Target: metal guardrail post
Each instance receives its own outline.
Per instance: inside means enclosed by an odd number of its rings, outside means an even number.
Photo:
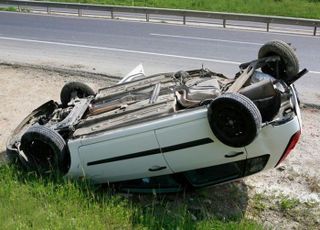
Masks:
[[[149,15],[146,11],[146,22],[149,22]]]
[[[226,19],[223,19],[223,28],[226,28]]]
[[[314,27],[313,35],[316,36],[317,34],[317,26]]]
[[[82,9],[79,8],[78,11],[78,16],[81,17],[82,15]]]
[[[269,32],[270,28],[270,22],[267,22],[267,32]]]
[[[50,8],[51,7],[47,6],[47,13],[50,14],[51,12]]]
[[[183,15],[183,24],[186,25],[186,17],[187,16]]]
[[[114,19],[114,11],[112,7],[110,11],[111,17],[111,19]]]

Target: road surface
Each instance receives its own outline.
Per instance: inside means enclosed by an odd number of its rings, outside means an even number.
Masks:
[[[318,103],[320,99],[320,94],[318,90],[320,86],[320,38],[312,36],[261,32],[232,29],[211,28],[167,24],[163,23],[150,23],[92,18],[84,18],[65,16],[55,16],[26,14],[10,12],[0,12],[0,62],[13,62],[81,69],[119,76],[123,75],[140,63],[144,65],[147,74],[185,69],[199,68],[203,66],[217,72],[221,72],[231,77],[237,72],[239,64],[256,58],[260,46],[269,40],[280,39],[293,44],[297,51],[301,68],[308,68],[311,72],[297,82],[297,87],[300,92],[303,101],[310,103]]]

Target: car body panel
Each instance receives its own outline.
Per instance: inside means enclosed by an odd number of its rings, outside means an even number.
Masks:
[[[131,145],[136,145],[140,144],[144,149],[140,151],[157,148],[160,149],[158,142],[155,143],[156,139],[152,139],[155,137],[154,132],[158,129],[172,126],[178,124],[193,121],[200,119],[206,118],[206,108],[201,108],[173,115],[158,119],[129,126],[95,134],[68,140],[68,146],[71,157],[71,164],[69,172],[67,174],[68,177],[90,177],[93,181],[95,178],[91,175],[100,174],[102,173],[87,173],[87,167],[85,167],[84,162],[88,162],[88,159],[93,159],[90,153],[91,151],[96,152],[94,150],[90,150],[90,146],[94,146],[94,149],[96,145],[101,146],[100,152],[98,151],[102,159],[110,157],[107,150],[106,152],[103,146],[108,146],[108,142],[115,142],[119,143],[116,147],[127,149],[122,152],[122,155],[131,154],[137,152],[139,149],[130,149],[128,145],[127,146],[125,140],[128,136],[132,138],[137,137],[136,142],[132,142]],[[143,139],[146,137],[142,133],[147,133],[148,138],[151,138],[152,144],[149,148],[147,148],[149,140]],[[160,174],[167,172],[161,170]],[[88,151],[84,151],[85,145]],[[156,172],[151,175],[159,175]],[[112,181],[113,179],[109,177],[108,180]],[[113,157],[111,152],[110,158]],[[162,158],[158,158],[160,161]],[[131,177],[129,178],[133,179],[135,178]],[[168,166],[167,170],[169,170]]]
[[[271,155],[265,168],[266,169],[274,168],[279,161],[286,148],[291,137],[302,128],[296,115],[293,119],[284,124],[278,125],[273,125],[271,124],[264,127],[260,132],[256,139],[249,145],[245,147],[249,158],[268,154]]]
[[[157,140],[153,131],[146,132],[113,139],[88,145],[81,146],[79,149],[79,155],[86,177],[91,178],[100,183],[116,181],[120,181],[124,179],[134,179],[144,177],[155,176],[172,173],[161,153]],[[161,167],[161,171],[149,171],[154,167]]]
[[[301,129],[300,123],[297,116],[285,124],[275,125],[270,124],[263,127],[256,139],[249,145],[243,148],[232,148],[221,143],[213,134],[208,124],[206,113],[206,109],[200,109],[163,118],[146,123],[130,126],[125,129],[114,130],[89,137],[68,141],[70,152],[75,152],[71,149],[76,149],[77,154],[73,153],[72,170],[67,174],[72,177],[76,176],[87,177],[98,183],[106,182],[119,181],[123,178],[137,179],[143,176],[155,176],[186,171],[198,168],[203,168],[211,166],[223,164],[264,155],[271,155],[265,169],[272,168],[276,165],[283,153],[292,135],[296,132]],[[128,155],[149,150],[153,150],[158,148],[160,153],[129,160],[122,160],[117,162],[102,164],[91,169],[86,164],[93,161]],[[196,140],[204,140],[205,138],[213,141],[192,147],[176,149],[174,151],[162,150],[170,147],[189,143]],[[147,172],[153,166],[164,166],[168,168],[157,172]],[[225,157],[225,155],[233,152],[241,152],[245,153],[232,158]],[[78,166],[73,164],[78,157]],[[130,166],[131,174],[125,171]],[[298,106],[295,111],[299,112]],[[113,148],[117,152],[112,152]],[[145,169],[140,167],[145,165]]]
[[[186,143],[186,148],[176,148],[165,152],[164,155],[169,165],[174,172],[181,172],[197,168],[201,168],[230,162],[243,159],[246,159],[245,148],[232,148],[221,143],[213,134],[210,128],[207,117],[188,122],[177,124],[173,126],[156,130],[156,135],[160,145],[161,149],[165,149],[169,146],[180,145]],[[229,154],[233,152],[243,152],[235,157],[225,157],[226,154]],[[206,140],[212,140],[207,142]]]

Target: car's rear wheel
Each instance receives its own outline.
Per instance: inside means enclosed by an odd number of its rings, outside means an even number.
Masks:
[[[255,139],[261,128],[262,119],[259,111],[255,104],[251,100],[245,96],[237,93],[227,93],[220,96],[211,102],[208,111],[208,118],[210,126],[215,136],[223,143],[229,146],[236,147],[242,147],[248,145]]]
[[[24,153],[27,159],[26,164],[29,170],[36,171],[41,174],[56,173],[60,173],[64,174],[68,170],[70,162],[70,157],[66,145],[66,143],[59,133],[45,126],[37,125],[29,128],[23,135],[21,139],[21,149]]]
[[[66,83],[63,87],[60,94],[60,99],[63,107],[67,107],[68,103],[72,100],[71,99],[75,97],[82,98],[93,95],[95,95],[95,93],[93,89],[87,85],[83,83],[79,82],[68,82],[70,83]]]
[[[298,59],[293,48],[285,42],[279,40],[276,40],[265,43],[260,49],[258,53],[258,58],[263,58],[271,56],[280,56],[280,61],[277,67],[277,63],[269,63],[261,68],[262,72],[269,74],[274,77],[278,77],[285,81],[290,79],[296,76],[299,72],[299,64]]]

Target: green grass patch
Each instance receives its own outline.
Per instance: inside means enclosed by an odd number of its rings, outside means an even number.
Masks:
[[[284,16],[320,19],[320,0],[218,0],[214,1],[210,0],[53,0],[56,2],[76,2],[85,3],[104,4],[115,5],[138,6],[156,7],[165,8],[187,9],[196,10],[211,11],[224,12],[245,13],[267,15],[273,15]]]
[[[262,229],[262,226],[251,220],[244,218],[218,218],[214,212],[208,212],[208,208],[203,208],[199,211],[205,214],[197,215],[190,207],[195,204],[189,204],[190,195],[183,194],[179,194],[168,196],[143,195],[125,196],[110,190],[93,185],[86,181],[71,181],[60,177],[52,178],[42,178],[32,173],[28,173],[18,170],[14,166],[0,166],[0,229]],[[197,193],[193,193],[191,197],[197,197]],[[206,203],[201,200],[199,203]],[[228,205],[233,202],[228,202]],[[201,192],[199,196],[201,199]]]
[[[297,199],[290,198],[286,196],[285,196],[280,199],[279,204],[281,210],[286,211],[290,210],[296,207],[300,204],[300,201]]]
[[[264,196],[261,194],[255,194],[252,199],[252,205],[254,210],[258,212],[261,212],[267,209],[267,205],[266,205]]]
[[[7,11],[16,12],[17,10],[17,8],[13,7],[0,7],[0,11]]]

